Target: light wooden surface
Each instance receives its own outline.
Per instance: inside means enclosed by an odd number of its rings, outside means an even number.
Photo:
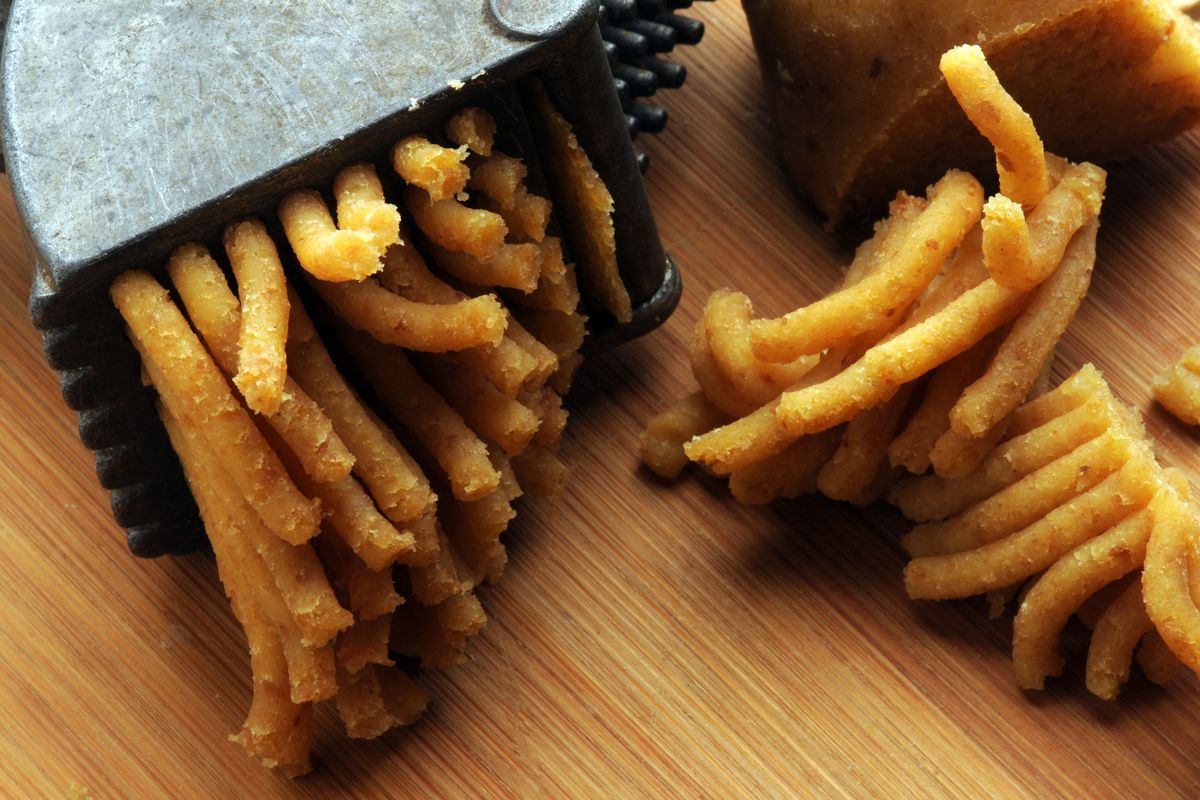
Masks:
[[[484,595],[491,622],[472,647],[470,663],[426,681],[436,700],[424,721],[372,743],[348,743],[327,710],[321,714],[314,775],[292,783],[265,772],[224,739],[239,724],[249,699],[247,658],[207,557],[144,562],[129,557],[25,314],[28,281],[7,192],[0,203],[0,604],[0,798],[58,798],[85,786],[94,798],[397,797],[1174,797],[1200,794],[1200,693],[1190,673],[1164,691],[1135,676],[1116,705],[1094,699],[1081,687],[1082,636],[1070,636],[1067,675],[1039,695],[1018,692],[1011,675],[1008,624],[988,621],[982,603],[912,604],[902,595],[897,516],[885,509],[863,513],[816,498],[755,509],[736,506],[718,482],[692,474],[670,487],[637,470],[635,442],[646,419],[691,385],[683,347],[706,293],[728,283],[749,292],[764,313],[780,313],[832,286],[849,252],[828,238],[778,174],[766,129],[753,56],[738,3],[726,0],[694,9],[709,24],[705,43],[678,56],[691,69],[687,87],[661,98],[673,116],[666,134],[643,142],[654,160],[648,183],[664,240],[686,273],[684,303],[663,331],[588,365],[573,397],[564,455],[574,475],[559,503],[526,502],[511,534],[512,559],[505,580]],[[1148,409],[1148,380],[1186,345],[1200,340],[1200,137],[1190,136],[1113,169],[1093,291],[1059,353],[1059,375],[1092,359],[1125,399]],[[1197,436],[1152,408],[1148,419],[1164,457],[1200,480]]]

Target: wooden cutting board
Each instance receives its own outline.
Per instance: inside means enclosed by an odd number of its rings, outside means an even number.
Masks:
[[[505,580],[484,595],[491,622],[474,643],[468,664],[425,680],[435,698],[429,715],[414,727],[367,743],[344,740],[328,708],[320,714],[314,775],[292,783],[260,769],[224,738],[239,725],[249,700],[248,659],[207,557],[137,561],[128,555],[26,316],[27,280],[9,194],[0,201],[0,562],[0,798],[61,798],[85,787],[93,798],[432,797],[1174,797],[1200,794],[1200,692],[1191,673],[1164,690],[1135,675],[1115,705],[1092,698],[1082,687],[1083,636],[1070,635],[1066,674],[1041,694],[1021,693],[1011,675],[1008,622],[989,622],[982,602],[914,604],[902,594],[899,517],[885,508],[864,512],[815,498],[751,509],[734,504],[721,483],[692,473],[670,486],[637,469],[636,442],[646,420],[692,386],[684,344],[706,294],[723,285],[740,287],[769,315],[808,301],[835,284],[850,251],[829,238],[784,182],[768,139],[755,62],[739,4],[728,0],[692,10],[709,25],[703,45],[677,55],[691,70],[686,89],[659,98],[673,116],[666,134],[640,141],[654,159],[648,185],[665,242],[685,272],[681,309],[662,331],[588,365],[570,400],[572,420],[563,451],[573,478],[559,502],[526,501],[510,535],[512,558]],[[1174,422],[1148,402],[1150,378],[1200,336],[1200,137],[1193,135],[1113,167],[1093,291],[1060,349],[1056,372],[1061,377],[1089,359],[1102,368],[1122,397],[1145,410],[1162,456],[1200,482],[1197,432]]]

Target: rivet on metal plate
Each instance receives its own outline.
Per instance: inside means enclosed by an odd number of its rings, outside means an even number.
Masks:
[[[555,0],[490,0],[491,13],[497,22],[513,35],[521,38],[536,39],[550,38],[571,27],[571,23],[580,15],[581,9],[577,3],[562,3]],[[585,4],[582,13],[595,15],[598,11],[590,4]]]

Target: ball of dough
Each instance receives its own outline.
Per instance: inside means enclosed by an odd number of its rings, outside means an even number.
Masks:
[[[952,167],[986,167],[993,152],[955,104],[937,67],[941,53],[961,43],[980,44],[1007,89],[1032,117],[1049,150],[1075,160],[1103,161],[1123,156],[1144,145],[1169,138],[1192,126],[1200,115],[1200,39],[1195,22],[1159,0],[853,0],[743,0],[759,59],[776,140],[796,186],[833,224],[874,214],[898,190],[918,191]]]

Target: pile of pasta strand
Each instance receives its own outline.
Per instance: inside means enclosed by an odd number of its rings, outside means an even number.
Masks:
[[[866,504],[881,498],[904,471],[959,475],[970,472],[1002,436],[1014,409],[1042,387],[1055,344],[1072,319],[1090,284],[1105,172],[1092,164],[1073,164],[1046,154],[1030,119],[1004,91],[978,48],[964,47],[948,52],[942,66],[965,112],[996,148],[1001,192],[984,203],[982,186],[968,174],[952,170],[920,199],[901,192],[871,238],[859,248],[839,291],[777,319],[755,319],[749,298],[725,289],[710,297],[691,343],[692,368],[701,389],[650,422],[642,444],[643,461],[658,474],[672,478],[691,460],[730,480],[731,493],[742,502],[757,503],[819,491],[832,498]]]
[[[1014,596],[1019,596],[1013,627],[1013,659],[1018,684],[1024,689],[1042,689],[1046,678],[1063,672],[1058,640],[1070,617],[1077,613],[1093,629],[1085,671],[1086,688],[1101,698],[1113,700],[1129,677],[1135,646],[1143,672],[1154,682],[1166,683],[1180,664],[1155,628],[1143,602],[1142,566],[1159,522],[1155,509],[1164,505],[1189,506],[1189,489],[1182,473],[1159,466],[1137,413],[1118,401],[1097,369],[1088,364],[1053,390],[1022,406],[1013,416],[1007,436],[971,474],[953,480],[934,475],[911,478],[898,484],[889,498],[910,519],[920,523],[901,540],[912,560],[905,569],[906,590],[913,599],[942,600],[990,594],[996,616]],[[1200,529],[1200,519],[1191,511],[1193,530]]]
[[[1063,671],[1058,638],[1074,613],[1093,629],[1086,667],[1087,688],[1102,698],[1115,699],[1135,659],[1152,682],[1166,683],[1183,663],[1200,672],[1200,521],[1182,473],[1159,466],[1137,414],[1119,402],[1091,364],[1048,392],[1054,349],[1086,294],[1091,278],[1105,174],[1092,164],[1075,165],[1045,153],[1031,121],[1002,88],[978,48],[963,46],[942,57],[942,72],[965,113],[995,147],[1001,191],[985,204],[973,179],[952,171],[921,200],[900,194],[872,238],[859,248],[839,292],[776,320],[753,320],[749,299],[725,289],[711,296],[692,340],[692,367],[701,389],[649,423],[642,445],[643,460],[655,473],[672,478],[691,460],[730,479],[731,492],[742,502],[757,503],[819,491],[832,498],[864,504],[886,497],[918,525],[901,542],[913,558],[905,570],[906,589],[913,599],[948,599],[987,594],[996,617],[1018,596],[1012,655],[1019,686],[1036,690]],[[1165,406],[1184,407],[1192,393],[1192,356],[1187,353],[1155,389]]]
[[[496,121],[480,108],[457,112],[445,125],[450,147],[419,136],[405,137],[390,152],[402,195],[390,202],[372,164],[345,167],[333,181],[336,222],[320,192],[304,189],[285,197],[277,209],[287,248],[256,218],[228,225],[222,243],[237,290],[204,244],[186,244],[171,254],[166,272],[180,305],[150,272],[132,271],[117,277],[109,291],[142,358],[145,380],[157,389],[159,411],[200,508],[227,594],[248,639],[254,683],[252,705],[236,741],[266,765],[292,776],[309,771],[313,703],[332,698],[349,737],[370,738],[419,719],[429,698],[396,656],[435,670],[462,662],[468,639],[487,622],[475,589],[502,576],[507,558],[501,538],[515,514],[512,503],[524,492],[552,496],[562,484],[564,469],[556,454],[567,415],[561,402],[572,381],[585,331],[575,273],[552,229],[552,204],[527,188],[527,165],[495,148]],[[309,297],[306,303],[286,274],[280,252],[295,258]],[[557,129],[573,143],[568,125],[558,117]],[[335,360],[321,333],[336,338]]]

